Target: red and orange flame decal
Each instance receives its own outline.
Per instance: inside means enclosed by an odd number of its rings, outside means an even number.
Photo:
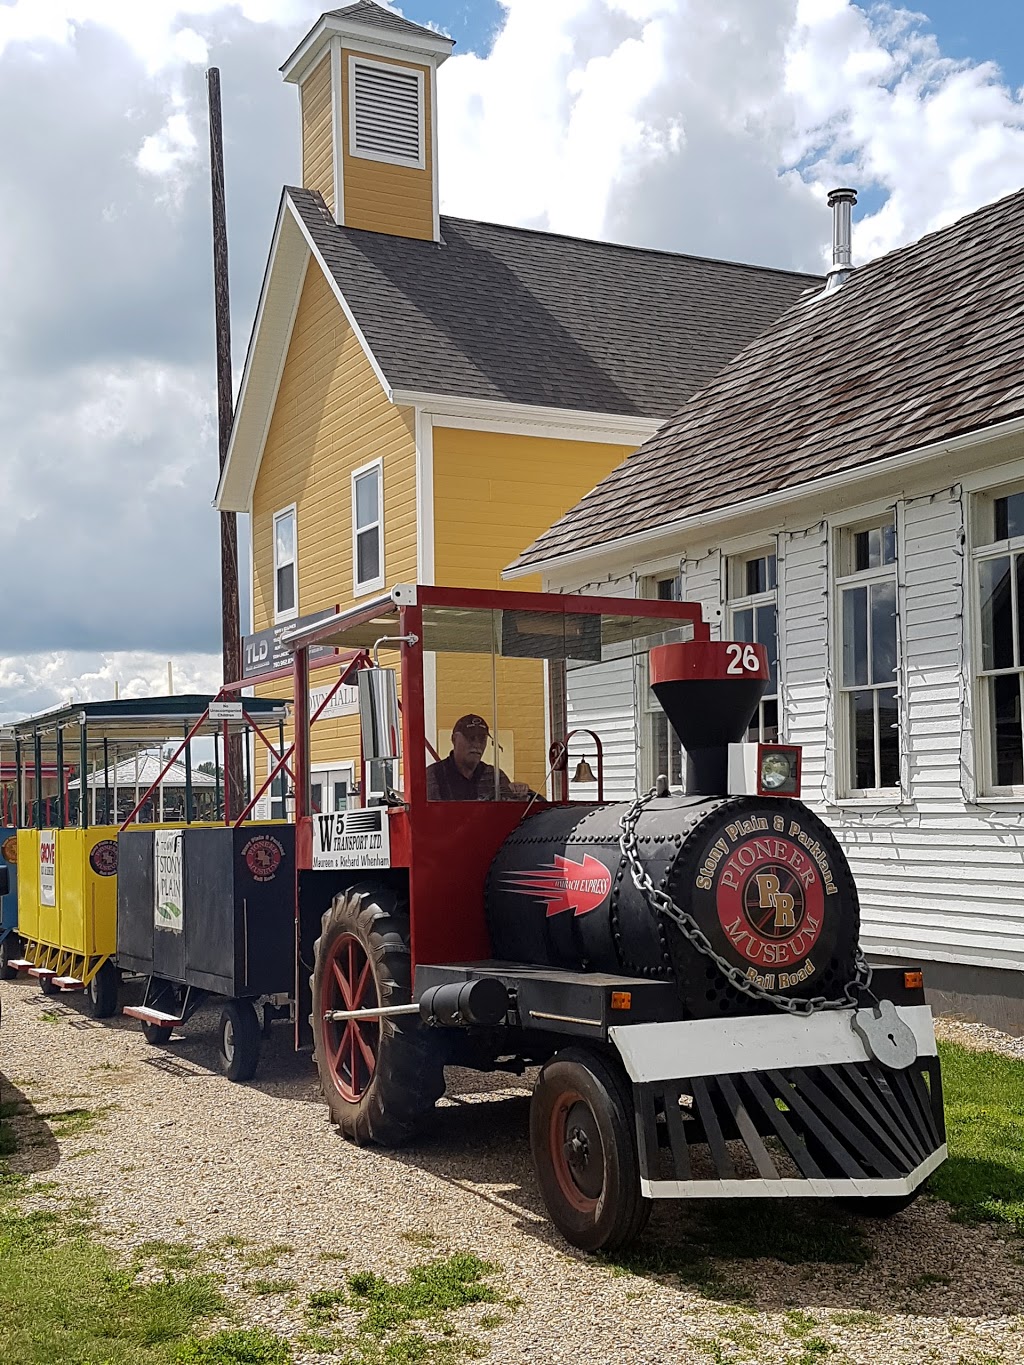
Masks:
[[[531,871],[506,873],[502,879],[504,888],[512,893],[531,896],[545,902],[547,918],[572,910],[575,916],[586,914],[598,908],[607,898],[611,888],[611,875],[601,861],[586,853],[581,864],[556,854],[552,865]]]

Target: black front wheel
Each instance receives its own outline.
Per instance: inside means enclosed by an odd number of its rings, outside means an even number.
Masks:
[[[87,994],[90,1011],[94,1018],[101,1019],[112,1017],[117,1012],[119,987],[119,977],[117,969],[111,960],[107,959],[92,978],[87,989]]]
[[[20,942],[16,935],[12,933],[0,945],[0,979],[11,980],[17,977],[18,973],[17,969],[10,965],[12,961],[20,957],[22,951]]]
[[[633,1120],[633,1103],[627,1078],[613,1059],[582,1048],[566,1048],[543,1066],[531,1100],[530,1121],[531,1148],[539,1185],[553,1223],[571,1244],[587,1251],[611,1250],[625,1245],[638,1236],[650,1215],[651,1201],[642,1196]]]
[[[173,1031],[172,1027],[165,1025],[143,1023],[143,1033],[147,1042],[152,1045],[162,1045],[170,1039]]]
[[[244,1000],[230,1000],[225,1005],[220,1016],[219,1058],[221,1070],[232,1081],[243,1082],[252,1078],[258,1068],[262,1037],[260,1021],[252,1004]]]

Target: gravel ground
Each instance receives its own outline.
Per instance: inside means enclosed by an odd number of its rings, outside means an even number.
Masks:
[[[1024,1060],[1024,1037],[1014,1037],[984,1024],[967,1021],[953,1016],[937,1019],[935,1029],[937,1037],[976,1050],[994,1051],[1018,1060]]]
[[[497,1288],[522,1302],[500,1308],[501,1324],[481,1331],[480,1318],[492,1305],[463,1310],[459,1323],[488,1344],[491,1362],[650,1363],[732,1361],[892,1365],[926,1362],[990,1365],[1024,1358],[1024,1294],[1019,1247],[990,1228],[953,1225],[939,1203],[924,1198],[890,1222],[862,1224],[874,1254],[864,1267],[745,1259],[714,1261],[715,1276],[698,1288],[670,1274],[627,1274],[567,1249],[548,1224],[534,1185],[527,1138],[528,1087],[517,1081],[452,1072],[450,1091],[420,1143],[397,1153],[357,1148],[339,1140],[328,1125],[309,1060],[292,1055],[288,1026],[275,1027],[255,1083],[234,1086],[215,1071],[214,1014],[201,1014],[165,1047],[151,1048],[129,1020],[92,1021],[75,997],[45,997],[25,980],[4,984],[0,1063],[4,1101],[24,1095],[47,1126],[30,1116],[15,1122],[34,1136],[11,1160],[16,1169],[39,1172],[69,1195],[92,1197],[101,1235],[123,1252],[154,1238],[206,1248],[245,1324],[270,1327],[294,1339],[302,1329],[308,1293],[340,1285],[346,1272],[369,1269],[393,1279],[432,1256],[470,1250],[498,1265]],[[659,1205],[641,1248],[670,1255],[689,1214],[685,1206]],[[55,1114],[73,1107],[103,1112],[91,1129],[63,1138]],[[951,1022],[947,1035],[1020,1050],[1020,1042]],[[327,1365],[332,1356],[297,1348],[297,1365]],[[295,1283],[275,1293],[256,1293],[257,1277]],[[750,1220],[765,1216],[751,1200]]]

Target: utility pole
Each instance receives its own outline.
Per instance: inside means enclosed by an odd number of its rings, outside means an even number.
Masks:
[[[228,260],[220,73],[218,68],[210,68],[207,73],[210,145],[218,410],[219,468],[224,469],[233,418]],[[241,675],[241,656],[238,569],[237,526],[235,512],[222,511],[220,515],[222,630],[222,683],[236,681]],[[241,734],[229,739],[225,759],[225,780],[230,793],[228,808],[239,812],[243,806],[243,767]]]

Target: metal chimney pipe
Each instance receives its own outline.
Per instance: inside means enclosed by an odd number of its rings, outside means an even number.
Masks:
[[[826,292],[839,288],[852,272],[852,208],[857,202],[857,191],[848,187],[840,187],[829,191],[828,204],[833,211],[833,262],[827,277]]]

